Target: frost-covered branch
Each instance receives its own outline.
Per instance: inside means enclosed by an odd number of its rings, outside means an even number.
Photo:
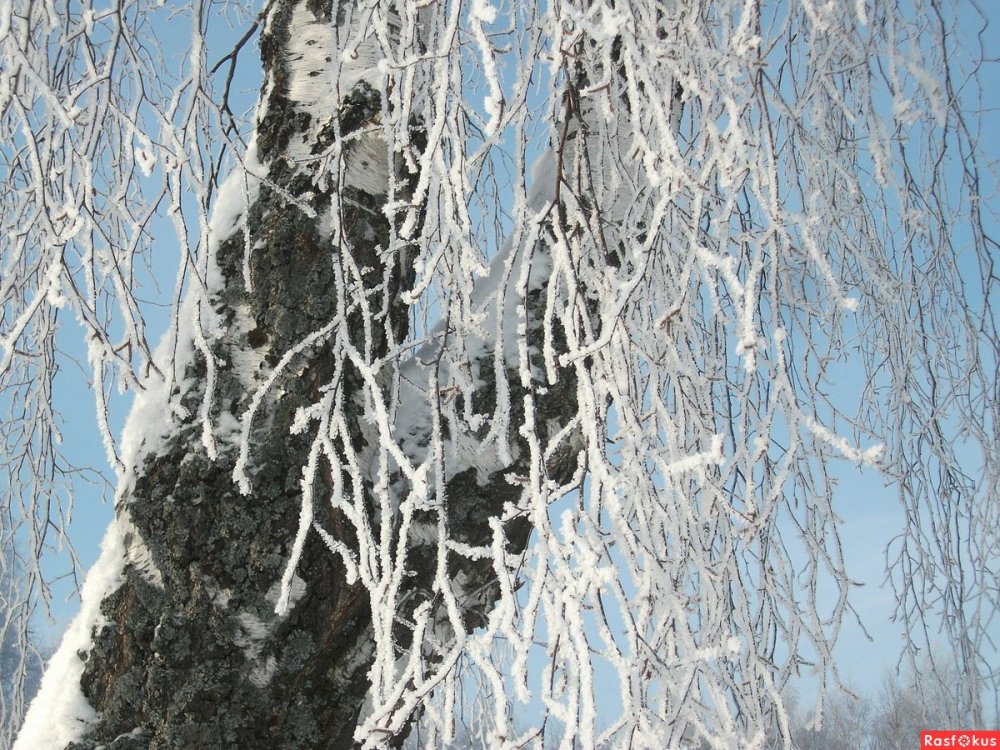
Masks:
[[[190,7],[194,45],[177,83],[167,89],[143,37],[145,5],[61,16],[46,4],[26,4],[5,21],[4,156],[12,172],[2,220],[14,241],[3,254],[3,386],[28,415],[12,454],[32,457],[14,496],[53,473],[50,379],[29,377],[54,366],[57,312],[72,309],[84,327],[102,421],[111,374],[139,391],[120,450],[119,508],[85,612],[58,655],[82,698],[77,747],[95,747],[129,731],[148,742],[267,743],[312,747],[396,745],[416,722],[431,745],[452,741],[462,665],[473,664],[496,697],[489,746],[574,745],[755,747],[789,731],[782,690],[807,665],[835,684],[834,646],[851,608],[831,467],[836,460],[877,466],[899,484],[908,524],[890,553],[901,616],[915,645],[938,617],[968,680],[956,688],[974,716],[988,671],[996,552],[996,281],[987,207],[996,180],[975,123],[982,50],[967,57],[941,3],[562,2],[343,3],[271,0],[259,20],[264,81],[247,152],[238,143],[228,66],[246,42],[250,19],[221,55],[208,55],[207,6]],[[138,264],[163,210],[182,245],[171,330],[156,353],[147,343]],[[240,163],[225,185],[214,184],[221,155],[208,133],[230,135]],[[55,690],[46,684],[25,743]],[[865,380],[844,377],[844,364],[864,363]],[[137,684],[148,685],[138,706],[124,699]],[[51,60],[48,34],[68,49]]]
[[[74,359],[85,362],[99,434],[103,436],[108,465],[121,467],[111,424],[115,394],[143,390],[152,381],[172,378],[153,361],[150,336],[159,336],[157,298],[170,308],[169,281],[164,294],[156,286],[165,267],[153,260],[154,240],[171,245],[164,217],[173,216],[180,259],[175,300],[196,266],[200,239],[220,151],[220,113],[204,62],[208,9],[198,5],[177,12],[134,1],[114,4],[15,0],[0,4],[0,230],[0,401],[2,405],[3,478],[2,485],[4,559],[23,559],[19,595],[8,604],[22,634],[41,603],[48,608],[51,578],[76,571],[76,560],[66,536],[75,492],[103,497],[105,480],[75,467],[74,450],[64,442],[65,427],[54,392],[57,372],[75,369]],[[191,39],[191,47],[180,65],[174,62],[180,50],[169,48],[169,39]],[[20,676],[5,673],[4,679],[19,684]]]

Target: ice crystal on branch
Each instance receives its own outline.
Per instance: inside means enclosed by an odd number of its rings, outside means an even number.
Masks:
[[[898,485],[908,522],[888,552],[900,610],[914,653],[930,619],[939,617],[964,680],[954,690],[978,721],[982,686],[990,682],[988,626],[995,614],[997,445],[995,278],[986,202],[996,188],[977,122],[982,58],[961,24],[976,18],[936,2],[473,2],[367,3],[272,0],[228,38],[202,3],[182,7],[191,49],[183,59],[156,46],[157,8],[16,2],[0,5],[3,204],[0,365],[10,455],[11,538],[36,550],[27,597],[45,593],[37,557],[51,531],[44,510],[57,487],[51,388],[60,320],[73,313],[82,327],[109,461],[120,463],[119,510],[100,584],[54,665],[85,655],[82,722],[57,741],[111,742],[120,728],[162,741],[197,733],[157,691],[133,714],[113,700],[121,653],[140,675],[169,663],[178,684],[201,690],[193,663],[218,663],[233,682],[225,722],[234,737],[259,736],[258,722],[303,747],[396,744],[416,725],[431,745],[453,741],[464,669],[470,665],[496,701],[480,726],[490,747],[562,746],[757,747],[789,730],[781,692],[806,661],[835,681],[832,648],[851,607],[830,465],[837,460],[875,465]],[[154,352],[147,340],[144,264],[164,218],[171,220],[181,256],[166,342]],[[247,149],[231,101],[233,71],[259,27],[264,79]],[[139,393],[122,444],[107,426],[113,380]],[[44,686],[21,741],[48,719],[55,689]],[[155,649],[126,637],[156,615]],[[177,656],[208,629],[223,647]],[[837,381],[842,362],[865,372],[856,382]],[[197,516],[200,527],[184,540],[176,526]]]

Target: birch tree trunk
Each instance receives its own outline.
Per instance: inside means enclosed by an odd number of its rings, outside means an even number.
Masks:
[[[389,225],[383,210],[390,186],[383,145],[362,132],[376,121],[383,103],[361,74],[339,110],[319,124],[302,93],[308,65],[289,50],[293,35],[321,35],[358,19],[330,19],[331,4],[309,0],[276,0],[269,8],[261,45],[267,81],[255,134],[263,180],[248,209],[246,226],[254,247],[247,249],[242,225],[221,238],[205,274],[212,310],[199,313],[219,323],[203,342],[179,342],[195,351],[169,401],[178,399],[184,410],[154,451],[144,453],[117,510],[124,559],[119,583],[102,600],[90,650],[83,654],[82,693],[97,714],[84,739],[70,748],[350,748],[368,688],[375,644],[369,595],[327,546],[334,543],[358,552],[349,520],[317,502],[316,521],[330,536],[308,533],[302,546],[286,614],[276,615],[282,579],[297,534],[311,435],[290,435],[297,410],[332,388],[345,403],[347,439],[335,447],[345,463],[365,454],[373,438],[366,422],[363,375],[333,349],[354,348],[371,364],[380,360],[408,336],[407,310],[399,295],[413,277],[405,247],[387,255]],[[471,546],[488,546],[494,537],[489,523],[517,493],[505,474],[524,470],[515,462],[485,477],[472,469],[449,478],[447,523],[453,537]],[[212,423],[222,424],[247,411],[260,384],[273,379],[257,408],[251,434],[250,492],[244,496],[232,477],[239,461],[240,441],[220,439],[206,447],[198,412],[207,395]],[[409,643],[406,623],[420,603],[433,600],[437,549],[410,549],[404,611],[398,611],[397,639]],[[461,566],[467,591],[474,592],[463,604],[466,627],[478,625],[497,594],[491,561]],[[315,166],[300,157],[330,148],[336,129],[341,142],[358,135],[361,144],[348,149],[341,183],[318,188]],[[328,464],[310,476],[316,496],[355,492],[350,477]],[[558,415],[572,391],[564,387],[551,390],[542,409]],[[507,536],[513,552],[525,545],[529,530],[524,522],[508,524]],[[332,235],[329,212],[338,210],[344,234]],[[363,308],[341,298],[346,287],[367,301]],[[371,486],[359,490],[371,503]]]
[[[206,53],[211,2],[186,4],[192,43],[175,95],[142,36],[174,13],[138,1],[120,11],[19,1],[0,5],[0,148],[9,177],[0,217],[13,242],[0,284],[0,390],[34,420],[26,433],[0,422],[4,439],[23,452],[8,497],[28,497],[36,579],[50,526],[49,508],[58,452],[34,434],[56,433],[49,391],[57,368],[57,309],[68,307],[83,328],[107,459],[121,470],[115,519],[82,593],[82,609],[48,668],[16,748],[325,748],[397,746],[422,712],[430,746],[452,742],[462,664],[472,663],[497,700],[481,732],[490,746],[645,746],[762,747],[776,737],[791,742],[781,690],[807,666],[835,683],[834,643],[853,610],[830,466],[837,460],[877,466],[899,482],[906,520],[890,569],[911,655],[938,616],[964,679],[955,694],[979,718],[981,684],[996,684],[988,627],[995,615],[997,418],[994,241],[980,212],[989,162],[972,124],[983,81],[962,72],[953,44],[962,25],[936,2],[786,3],[553,0],[549,3],[268,1],[260,20],[264,85],[246,153],[221,75],[253,30],[212,68]],[[163,214],[173,220],[183,260],[169,334],[154,355],[147,341],[143,291],[132,267],[149,258],[148,225]],[[111,435],[107,394],[115,378],[138,393],[121,442]],[[982,466],[966,475],[958,444],[981,448]],[[843,365],[866,373],[841,404]],[[213,175],[236,152],[241,166],[219,187]]]

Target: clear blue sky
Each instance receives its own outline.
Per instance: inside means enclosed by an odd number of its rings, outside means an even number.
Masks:
[[[837,651],[843,676],[858,690],[873,692],[878,689],[884,671],[894,665],[901,646],[900,628],[889,621],[893,610],[892,591],[882,586],[885,569],[885,543],[902,527],[902,515],[894,489],[885,487],[884,479],[873,470],[860,471],[843,461],[835,468],[840,480],[837,506],[843,521],[842,534],[849,573],[865,587],[854,590],[853,601],[875,640],[869,643],[857,626],[848,624]],[[106,466],[101,440],[93,421],[94,400],[85,383],[86,359],[78,354],[84,370],[67,363],[57,380],[56,407],[65,416],[64,448],[77,465]],[[96,560],[99,542],[112,515],[109,495],[103,504],[96,488],[78,483],[75,495],[75,512],[70,534],[84,570]],[[71,580],[57,584],[56,624],[42,627],[44,636],[54,639],[76,609]],[[1000,163],[1000,101],[1000,77],[994,89],[987,90],[990,126],[986,146],[996,163]],[[995,20],[986,37],[986,53],[1000,49],[1000,3],[990,0],[983,7]],[[174,282],[175,257],[169,248],[162,248],[161,259],[165,282],[161,299],[167,299]],[[69,351],[78,351],[79,330],[74,324],[68,324],[64,343]],[[52,559],[50,569],[54,574],[68,570],[65,557]],[[124,419],[124,408],[120,408],[113,415],[112,428],[119,433]],[[153,332],[165,327],[165,315],[156,321],[152,315],[148,321]],[[811,692],[811,681],[804,680],[802,692]],[[257,52],[249,46],[243,54],[251,56]],[[172,231],[165,226],[165,237],[172,237]],[[844,383],[852,390],[856,383]]]

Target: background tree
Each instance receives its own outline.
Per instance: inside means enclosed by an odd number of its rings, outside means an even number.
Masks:
[[[828,697],[823,708],[822,723],[818,726],[798,715],[792,734],[795,747],[799,750],[862,750],[868,747],[871,739],[873,727],[877,725],[877,720],[873,717],[871,703],[864,698],[859,698],[843,693],[835,693]],[[905,737],[911,747],[915,737],[919,739],[919,732],[915,735]]]
[[[45,579],[38,561],[51,533],[61,460],[51,396],[60,324],[71,313],[82,328],[109,461],[119,469],[115,519],[83,591],[83,608],[53,659],[19,740],[19,747],[322,747],[398,745],[418,716],[429,745],[452,740],[458,663],[473,662],[497,696],[490,746],[537,745],[553,734],[568,746],[763,745],[774,730],[789,737],[780,691],[806,658],[835,679],[832,648],[850,606],[828,466],[837,458],[877,465],[897,481],[908,520],[890,554],[900,616],[914,640],[939,617],[962,678],[961,702],[978,722],[982,683],[993,679],[987,631],[997,609],[997,355],[991,161],[979,137],[982,14],[933,2],[754,2],[350,3],[298,0],[224,6],[242,26],[216,53],[218,5],[0,3],[3,250],[0,385],[17,418],[3,423],[12,463],[5,492],[32,545],[28,575]],[[154,353],[142,296],[159,217],[170,219],[181,252],[167,335]],[[257,28],[265,80],[249,134],[235,115],[231,73]],[[115,384],[138,393],[120,442],[108,427],[109,392]],[[829,393],[846,363],[867,373],[856,402]],[[159,47],[180,27],[192,41],[184,55]],[[536,699],[538,721],[513,722]]]
[[[800,750],[836,750],[851,748],[859,750],[903,750],[914,746],[924,729],[959,730],[973,728],[990,728],[996,726],[996,715],[978,726],[957,697],[960,693],[961,680],[954,666],[948,679],[927,669],[934,661],[926,657],[918,662],[923,669],[891,669],[886,671],[878,693],[836,691],[829,695],[823,707],[820,723],[810,707],[796,711],[796,696],[785,702],[794,718],[791,732],[794,746]]]
[[[901,673],[891,671],[885,675],[881,689],[874,706],[876,719],[872,721],[871,746],[876,750],[895,750],[903,748],[925,729],[958,730],[976,726],[988,728],[998,725],[995,703],[991,715],[985,711],[982,719],[975,718],[963,696],[964,682],[955,665],[944,667],[940,660],[925,658],[919,661],[917,667],[910,667]],[[990,709],[988,703],[983,709]]]
[[[28,704],[37,689],[43,666],[42,649],[38,639],[30,630],[31,618],[19,611],[31,605],[31,599],[23,589],[27,583],[16,550],[8,548],[4,552],[0,568],[0,673],[4,678],[0,683],[0,746],[9,748],[22,721]]]

